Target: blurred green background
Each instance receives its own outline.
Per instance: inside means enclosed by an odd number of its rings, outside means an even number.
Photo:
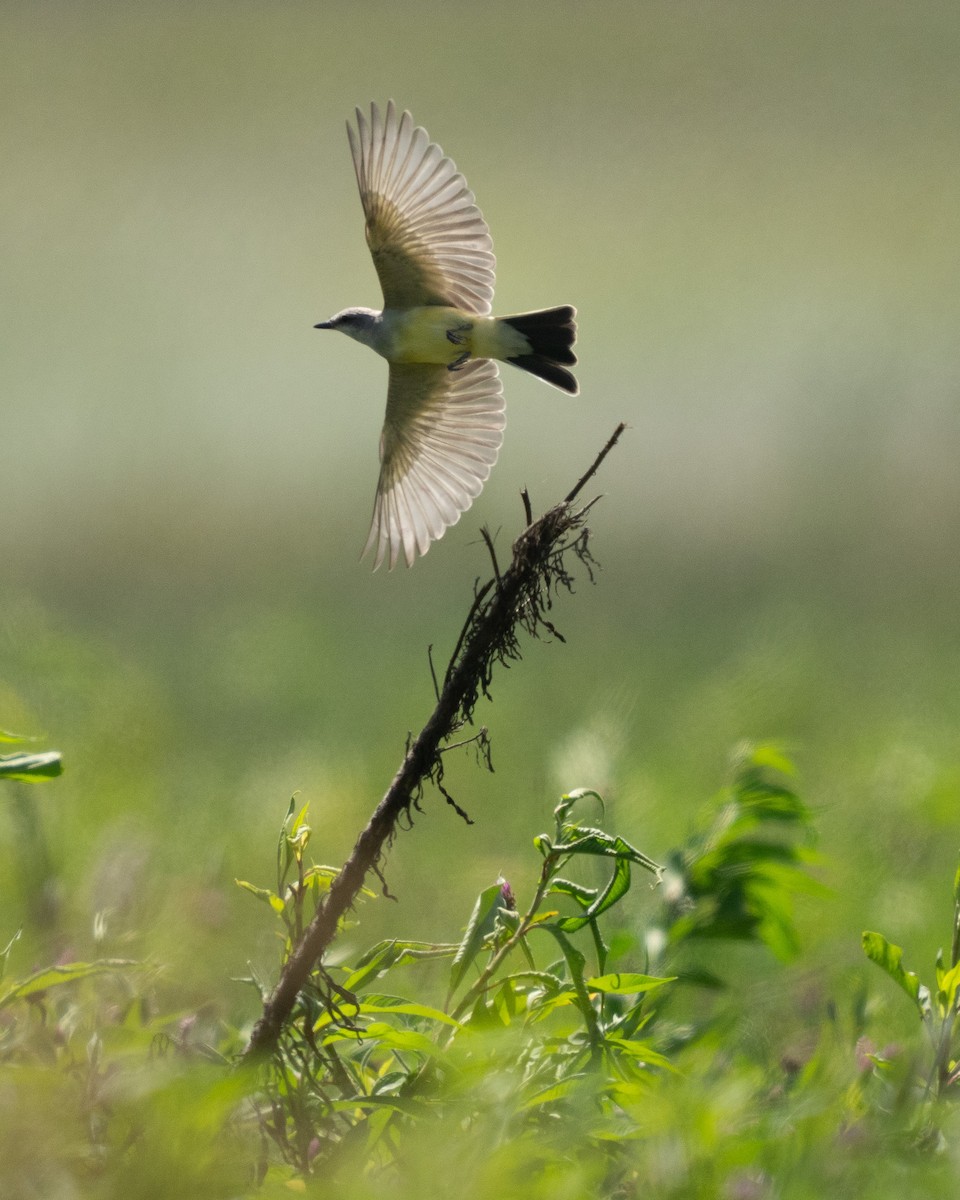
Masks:
[[[602,574],[555,610],[567,646],[531,646],[525,664],[495,678],[489,723],[496,775],[477,771],[468,752],[448,758],[447,784],[477,822],[468,829],[435,796],[389,855],[388,878],[401,904],[367,904],[357,936],[455,937],[476,893],[502,870],[522,889],[535,870],[530,844],[561,790],[592,785],[607,794],[618,830],[656,858],[685,833],[740,737],[779,738],[800,763],[802,795],[818,809],[829,899],[805,903],[806,971],[816,980],[859,963],[859,930],[874,926],[926,955],[947,939],[960,798],[960,476],[960,290],[960,8],[951,2],[499,3],[37,3],[0,7],[0,571],[0,726],[43,734],[66,755],[64,779],[0,807],[0,942],[27,920],[32,954],[90,953],[93,914],[107,912],[109,951],[159,958],[178,988],[243,1017],[252,999],[228,977],[275,966],[272,922],[231,880],[271,881],[275,835],[293,791],[310,804],[318,859],[339,862],[432,705],[427,646],[444,663],[486,560],[478,529],[497,529],[501,559],[521,525],[520,487],[540,510],[562,496],[622,418],[631,428],[603,470],[593,525]],[[345,305],[379,303],[343,126],[355,105],[391,97],[412,112],[464,171],[495,237],[500,312],[571,302],[580,308],[581,397],[573,400],[505,367],[509,425],[500,463],[473,510],[413,570],[374,574],[358,561],[372,505],[386,369],[371,353],[310,328]]]

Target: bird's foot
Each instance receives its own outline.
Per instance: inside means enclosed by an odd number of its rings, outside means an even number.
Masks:
[[[472,324],[468,322],[463,322],[446,331],[446,338],[454,345],[462,345],[466,339],[462,335],[469,332],[472,328]]]
[[[459,371],[470,358],[470,352],[465,352],[447,366],[448,371]]]

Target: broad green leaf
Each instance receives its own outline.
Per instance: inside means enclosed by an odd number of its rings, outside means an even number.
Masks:
[[[393,1013],[417,1017],[455,1027],[460,1024],[457,1020],[440,1010],[429,1006],[412,1002],[399,997],[381,994],[370,994],[362,997],[359,1008],[360,1015]]]
[[[581,916],[560,918],[557,923],[558,927],[567,932],[575,932],[611,908],[629,891],[631,878],[630,862],[628,858],[617,856],[614,870],[605,888]]]
[[[601,976],[587,979],[585,984],[589,990],[609,994],[630,995],[650,991],[676,980],[677,976],[665,977],[655,977],[634,973],[612,973]]]
[[[504,1026],[508,1027],[522,1010],[526,1008],[526,993],[517,991],[512,980],[508,978],[501,981],[492,999],[492,1007]]]
[[[487,998],[486,994],[481,991],[476,997],[472,1006],[469,1017],[463,1023],[464,1028],[469,1031],[499,1028],[499,1020]]]
[[[468,924],[451,966],[449,989],[449,996],[454,993],[482,948],[487,936],[495,929],[497,913],[503,902],[501,885],[493,884],[482,891],[477,898]]]
[[[438,1053],[438,1047],[429,1037],[415,1030],[398,1028],[385,1022],[371,1022],[363,1031],[363,1038],[366,1043],[375,1041],[377,1048],[388,1048],[393,1050],[414,1052],[431,1058]]]
[[[45,968],[24,979],[0,991],[0,1009],[13,1002],[67,983],[71,983],[90,977],[143,966],[141,962],[134,960],[109,959],[67,964]]]
[[[4,756],[0,756],[0,779],[9,779],[24,782],[37,782],[59,776],[63,773],[62,756],[57,750],[34,754],[24,753]]]
[[[660,1067],[676,1074],[678,1070],[667,1057],[652,1048],[649,1043],[607,1035],[604,1040],[607,1047],[613,1048],[630,1057],[639,1065]]]
[[[917,974],[905,970],[902,964],[902,948],[891,943],[879,932],[865,931],[862,935],[862,946],[868,958],[882,969],[910,998],[917,1008],[921,1018],[929,1017],[929,992],[920,982]]]
[[[521,1103],[519,1111],[523,1111],[549,1104],[570,1095],[577,1085],[578,1081],[582,1076],[574,1075],[538,1091]]]

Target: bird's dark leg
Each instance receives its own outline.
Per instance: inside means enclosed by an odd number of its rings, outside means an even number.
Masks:
[[[463,344],[465,339],[462,335],[471,331],[473,327],[472,323],[468,322],[461,322],[446,331],[446,338],[453,344],[458,346]]]
[[[471,356],[469,352],[465,352],[449,364],[447,366],[448,371],[454,371],[458,370],[469,360]]]

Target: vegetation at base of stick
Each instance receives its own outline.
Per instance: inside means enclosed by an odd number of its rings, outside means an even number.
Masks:
[[[442,943],[392,937],[359,950],[365,904],[382,901],[371,889],[340,930],[335,954],[312,974],[271,1057],[256,1067],[236,1066],[246,1035],[204,1007],[164,1008],[169,983],[160,965],[109,957],[109,921],[102,915],[92,932],[90,958],[25,970],[24,939],[14,934],[0,954],[0,1178],[5,1194],[26,1195],[273,1197],[336,1190],[347,1197],[422,1195],[430,1187],[480,1199],[503,1194],[608,1196],[689,1195],[807,1196],[856,1186],[878,1196],[921,1196],[956,1170],[956,946],[926,989],[881,934],[864,934],[865,949],[914,1003],[927,1045],[883,1044],[865,993],[826,999],[817,1040],[798,1054],[787,1038],[760,1054],[731,1023],[731,1008],[750,1003],[751,957],[798,961],[796,903],[830,904],[830,894],[816,881],[813,814],[796,792],[792,764],[775,746],[742,744],[732,755],[729,779],[661,865],[611,828],[599,793],[584,787],[561,796],[548,830],[534,836],[525,877],[492,880]],[[275,876],[269,886],[237,881],[276,927],[281,962],[290,954],[335,873],[310,857],[318,835],[306,806],[290,802],[277,843]],[[44,1156],[25,1152],[25,1129],[54,1108],[60,1115]]]

